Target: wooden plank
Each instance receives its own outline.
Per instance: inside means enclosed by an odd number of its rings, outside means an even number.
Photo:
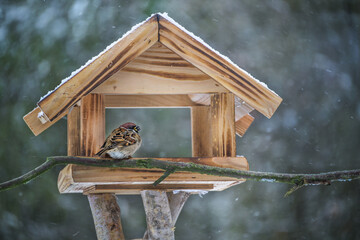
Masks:
[[[148,239],[164,239],[168,240],[175,239],[173,226],[171,213],[169,203],[166,192],[162,191],[146,190],[141,192],[143,202],[146,215]]]
[[[81,156],[94,156],[101,146],[105,140],[105,113],[104,96],[99,94],[90,94],[82,98],[80,115],[81,121],[80,138]]]
[[[197,107],[191,107],[191,120],[192,142],[192,157],[208,157],[212,156],[212,144],[211,121],[210,106],[199,106]]]
[[[142,169],[102,168],[89,167],[76,165],[69,165],[59,173],[58,188],[61,193],[81,193],[84,191],[89,193],[92,186],[103,185],[112,185],[109,190],[99,189],[93,189],[94,193],[105,192],[111,192],[119,194],[139,194],[140,191],[146,189],[152,189],[152,184],[163,174],[163,170],[154,169],[150,170]],[[234,183],[239,181],[238,179],[185,172],[175,172],[168,177],[162,183],[157,186],[161,190],[165,184],[171,184],[165,186],[170,190],[193,189],[201,189],[204,184],[213,184],[213,189],[206,188],[202,190],[216,191],[225,189]],[[241,170],[249,170],[249,166],[246,158],[242,157],[220,158],[214,157],[212,158],[170,158],[162,159],[169,161],[173,160],[179,162],[190,162],[220,167],[233,168]],[[129,185],[136,186],[132,189],[129,189]],[[163,158],[157,158],[160,160]]]
[[[163,170],[157,169],[148,170],[144,169],[103,168],[99,168],[75,165],[69,165],[59,173],[58,189],[62,193],[80,193],[84,191],[90,192],[89,188],[95,185],[113,185],[110,187],[115,193],[126,194],[132,193],[137,194],[146,186],[148,190],[153,183],[163,174]],[[209,184],[213,184],[213,190],[224,189],[239,179],[234,178],[213,176],[195,173],[183,172],[176,172],[167,177],[162,183],[157,186],[160,190],[166,184],[172,184],[165,186],[171,190],[192,189],[198,189],[205,186],[196,187],[196,185]],[[249,166],[245,157],[226,157],[222,158],[218,157],[204,158],[197,158],[156,158],[159,160],[182,162],[190,162],[220,167],[231,168],[242,170],[249,170]],[[133,189],[129,189],[128,185],[138,185]],[[100,191],[93,189],[95,193]],[[118,189],[123,186],[125,189]],[[177,189],[172,189],[175,185]],[[207,188],[202,190],[209,190]],[[110,190],[104,192],[110,192]]]
[[[83,183],[75,182],[67,188],[64,189],[64,191],[60,192],[61,194],[68,193],[78,193],[87,195],[92,194],[100,194],[113,193],[117,195],[139,195],[141,191],[146,190],[156,190],[169,192],[178,191],[182,192],[188,190],[193,194],[197,194],[203,191],[222,191],[228,188],[246,181],[237,179],[236,181],[196,181],[184,183],[175,183],[163,182],[156,187],[153,187],[152,183],[130,183],[126,184],[110,183]]]
[[[76,104],[73,109],[69,113],[67,117],[67,156],[77,156],[81,155],[80,134],[80,123],[81,125],[80,116],[80,107]],[[72,164],[68,165],[59,173],[58,182],[57,181],[59,192],[61,193],[69,190],[73,191],[77,190],[73,183],[72,174]],[[85,185],[81,187],[86,187]]]
[[[165,184],[161,184],[154,186],[151,184],[99,184],[93,185],[83,190],[83,194],[90,194],[107,193],[124,194],[128,195],[129,194],[140,194],[140,191],[147,190],[153,190],[171,192],[177,190],[189,190],[210,191],[214,189],[214,184],[208,183],[194,184],[196,183],[190,184],[172,184],[169,183]]]
[[[192,64],[200,70],[214,79],[227,89],[245,101],[251,106],[256,109],[270,119],[282,100],[278,95],[270,90],[247,73],[236,66],[197,40],[162,16],[159,16],[159,41],[164,45]]]
[[[225,156],[230,157],[234,157],[236,154],[235,122],[234,121],[235,117],[234,108],[234,95],[231,93],[221,93],[219,94],[214,94],[211,99],[211,108],[212,130],[213,152],[213,156],[217,156],[221,157]]]
[[[112,94],[179,94],[198,93],[229,92],[223,86],[202,72],[170,50],[159,43],[157,43],[132,61],[102,84],[92,91],[93,93]]]
[[[200,105],[192,101],[191,101],[188,95],[105,95],[105,108],[169,108],[173,107],[178,108],[187,107],[198,106]]]
[[[203,105],[210,105],[211,103],[211,94],[188,94],[188,95],[191,100],[192,101],[198,104]]]
[[[58,176],[57,186],[60,193],[83,192],[82,191],[82,189],[85,189],[91,185],[92,184],[80,184],[82,186],[78,186],[80,185],[78,184],[75,184],[72,176],[72,166],[74,166],[70,164],[61,170]]]
[[[254,119],[250,114],[247,114],[237,121],[235,123],[236,134],[237,134],[241,137],[243,137],[245,133],[252,123]]]
[[[41,111],[42,110],[38,107],[37,107],[34,109],[23,117],[23,118],[25,122],[36,137],[38,135],[41,133],[51,126],[66,115],[69,112],[67,111],[66,111],[61,114],[50,122],[50,121],[45,122],[47,123],[43,123],[39,120],[38,115]]]
[[[81,119],[80,114],[80,106],[77,105],[72,108],[67,117],[67,140],[68,148],[67,146],[68,156],[77,156],[81,155],[80,138],[80,132],[81,128],[80,119]]]
[[[79,100],[114,74],[158,41],[158,28],[157,17],[153,16],[125,37],[119,41],[95,60],[58,88],[39,102],[38,104],[43,111],[52,122],[55,119]]]

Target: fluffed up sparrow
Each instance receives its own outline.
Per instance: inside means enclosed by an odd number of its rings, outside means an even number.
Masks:
[[[113,130],[111,134],[107,137],[99,152],[95,155],[102,157],[108,155],[112,158],[117,159],[122,159],[131,157],[140,147],[142,141],[140,135],[137,133],[141,130],[139,126],[131,122],[128,122],[121,125],[117,128]]]

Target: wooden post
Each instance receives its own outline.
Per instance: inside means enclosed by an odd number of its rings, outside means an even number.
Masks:
[[[212,143],[211,114],[211,110],[210,106],[196,106],[191,108],[191,120],[192,142],[192,157],[212,157]]]
[[[213,156],[222,157],[232,157],[236,156],[236,147],[235,124],[234,120],[235,118],[234,95],[231,93],[220,93],[214,94],[211,98],[211,114],[212,144],[212,150]]]
[[[120,214],[120,209],[117,203],[115,194],[88,194],[88,199],[92,213],[94,221],[95,229],[96,227],[97,238],[103,240],[116,240],[121,239],[121,240],[125,239],[122,228]]]
[[[105,115],[104,96],[100,94],[89,94],[82,98],[80,110],[80,127],[81,125],[80,135],[81,153],[85,156],[93,156],[98,151],[100,147],[103,143],[105,139]]]
[[[68,156],[77,156],[81,155],[80,142],[80,107],[76,104],[68,114],[67,119],[67,148]]]
[[[173,193],[168,191],[167,196],[168,201],[162,200],[163,201],[157,203],[159,207],[161,204],[165,204],[165,210],[167,207],[167,205],[169,205],[171,218],[171,229],[175,229],[175,224],[185,203],[191,194],[187,192],[180,192],[176,194]],[[146,198],[149,196],[145,194],[145,191],[142,191],[141,195],[144,203],[144,209],[149,208],[149,206],[145,207],[145,202],[150,201]],[[153,239],[150,236],[149,228],[148,227],[143,237],[143,239],[147,240],[148,239]],[[149,221],[154,221],[153,217],[149,217]],[[150,224],[153,228],[154,223],[150,223]],[[159,199],[164,198],[163,193],[164,192],[161,193],[163,197]]]
[[[141,195],[143,200],[144,207],[146,215],[147,225],[147,235],[149,236],[144,236],[145,239],[158,240],[170,240],[175,239],[174,234],[173,223],[168,199],[167,195],[165,191],[160,191],[144,190],[146,191],[141,191]]]
[[[80,110],[73,113],[78,115],[77,117],[73,116],[70,118],[69,129],[71,132],[74,129],[70,127],[77,123],[71,123],[79,118],[80,127],[79,138],[80,141],[76,151],[80,150],[81,155],[86,156],[93,156],[105,140],[105,108],[103,95],[97,94],[89,94],[82,98]],[[125,239],[122,228],[120,214],[120,209],[117,203],[115,194],[89,194],[88,198],[93,217],[98,240],[119,239]],[[71,141],[68,142],[71,143],[70,147],[76,145]]]

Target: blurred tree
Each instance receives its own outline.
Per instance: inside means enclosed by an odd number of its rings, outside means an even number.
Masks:
[[[151,12],[166,11],[177,21],[275,90],[285,100],[270,121],[257,114],[253,126],[242,139],[238,139],[238,153],[247,156],[252,170],[287,172],[315,172],[359,168],[360,98],[359,69],[360,3],[354,0],[287,1],[283,0],[261,1],[256,0],[192,1],[117,1],[113,0],[39,1],[11,1],[5,0],[0,2],[0,142],[0,182],[19,175],[39,164],[48,156],[66,154],[65,121],[61,121],[44,133],[35,138],[23,123],[22,116],[33,108],[35,102],[49,90],[54,88],[64,78],[119,37],[132,26],[146,18]],[[360,188],[357,183],[335,184],[330,187],[319,187],[299,190],[285,200],[282,196],[287,186],[273,184],[248,182],[223,192],[206,194],[203,198],[191,197],[178,221],[176,232],[176,239],[359,239],[360,209]],[[1,194],[0,203],[0,239],[95,239],[95,233],[87,200],[81,195],[59,195],[56,188],[57,171],[51,171],[33,183]],[[132,119],[142,121],[149,133],[156,128],[161,119],[161,126],[170,131],[175,128],[172,141],[177,141],[169,151],[160,147],[164,144],[150,141],[138,156],[190,156],[190,131],[189,110],[166,110],[128,110]],[[125,234],[127,238],[140,237],[145,228],[145,220],[140,197],[136,196],[119,197],[119,203],[122,209]],[[107,122],[108,129],[124,119],[123,111],[113,112],[109,111]],[[177,131],[178,124],[184,126],[188,131]]]

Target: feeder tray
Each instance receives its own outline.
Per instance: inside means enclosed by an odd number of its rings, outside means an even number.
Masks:
[[[156,187],[152,184],[163,175],[164,170],[159,169],[127,168],[108,168],[90,167],[70,164],[59,173],[58,186],[60,193],[81,193],[85,194],[100,193],[131,194],[139,194],[144,190],[160,190],[169,192],[179,190],[186,190],[196,193],[199,191],[221,191],[235,185],[243,182],[244,180],[235,178],[221,177],[203,174],[187,172],[176,172],[171,174]],[[240,170],[248,170],[248,165],[247,160],[243,157],[213,157],[211,158],[155,158],[158,160],[202,164],[210,166],[230,168]]]

